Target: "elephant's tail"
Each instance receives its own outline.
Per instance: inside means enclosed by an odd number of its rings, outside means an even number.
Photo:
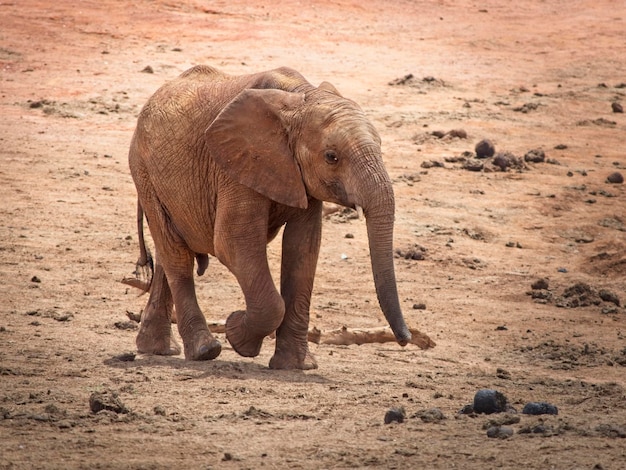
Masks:
[[[135,277],[122,279],[122,283],[126,284],[139,289],[144,293],[149,292],[151,286],[154,270],[154,264],[152,254],[145,244],[143,220],[144,216],[143,209],[139,201],[137,201],[137,227],[140,251],[140,255],[136,264],[136,268],[134,273]]]

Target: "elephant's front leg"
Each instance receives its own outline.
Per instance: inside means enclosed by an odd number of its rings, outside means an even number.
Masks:
[[[237,278],[245,298],[246,310],[233,312],[226,321],[226,337],[236,352],[245,357],[254,357],[259,354],[264,338],[275,331],[283,320],[285,309],[284,301],[274,285],[269,268],[266,249],[268,233],[268,218],[270,201],[246,188],[247,197],[233,197],[233,201],[223,200],[216,214],[214,247],[216,256]]]
[[[270,362],[270,368],[279,369],[317,369],[317,362],[308,348],[309,309],[321,239],[321,225],[322,203],[318,201],[311,201],[308,209],[297,218],[288,222],[285,228],[283,236],[283,247],[281,273],[281,291],[285,304],[285,317],[276,334],[276,348],[275,353]]]

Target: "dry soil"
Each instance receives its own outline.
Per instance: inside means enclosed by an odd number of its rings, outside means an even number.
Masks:
[[[623,184],[606,182],[611,173],[626,173],[626,120],[618,105],[626,101],[626,7],[623,1],[419,1],[339,0],[264,2],[183,0],[91,1],[8,0],[0,2],[0,445],[0,468],[426,468],[620,469],[626,463],[626,193]],[[258,359],[239,358],[220,334],[225,349],[215,362],[191,363],[180,357],[133,356],[136,327],[126,312],[139,313],[147,299],[119,281],[132,273],[137,253],[135,190],[127,166],[127,151],[139,108],[160,85],[195,64],[209,64],[236,75],[287,65],[301,71],[314,85],[326,80],[361,105],[383,136],[384,158],[396,192],[396,266],[401,301],[408,323],[429,335],[438,344],[428,351],[393,343],[340,346],[311,344],[320,369],[305,372],[268,370],[274,340],[268,338]],[[371,278],[364,222],[346,212],[327,216],[312,306],[312,325],[324,330],[384,326]],[[234,277],[212,258],[208,272],[196,280],[199,298],[208,320],[217,322],[244,305]],[[480,388],[503,393],[517,413],[458,414]],[[556,405],[559,415],[522,415],[524,404],[538,401]],[[495,144],[496,157],[475,160],[471,153],[483,138]],[[404,422],[383,423],[391,408],[404,409]],[[278,270],[279,240],[269,247],[273,270]],[[543,154],[545,161],[531,162],[524,157]],[[502,431],[491,439],[486,430],[494,426]]]

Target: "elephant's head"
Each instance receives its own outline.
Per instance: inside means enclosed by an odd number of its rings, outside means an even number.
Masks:
[[[363,210],[366,219],[373,274],[379,303],[399,343],[404,346],[410,341],[411,335],[404,321],[398,298],[393,261],[393,230],[395,205],[392,184],[382,162],[379,134],[354,102],[342,97],[332,85],[324,83],[317,88],[312,87],[303,93],[269,89],[245,89],[226,106],[209,127],[205,135],[212,156],[224,171],[233,179],[280,203],[303,209],[307,207],[309,197]]]

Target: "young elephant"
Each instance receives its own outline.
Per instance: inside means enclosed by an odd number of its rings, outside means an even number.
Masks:
[[[315,88],[296,71],[286,68],[244,76],[230,76],[207,66],[195,66],[159,89],[141,110],[129,153],[130,169],[138,192],[140,224],[142,208],[154,241],[156,252],[150,294],[136,342],[140,352],[159,354],[178,354],[181,350],[171,336],[171,314],[175,305],[178,326],[187,360],[212,360],[221,353],[221,345],[211,334],[196,299],[193,274],[194,258],[199,261],[199,273],[207,267],[207,253],[215,256],[236,276],[245,297],[246,310],[232,313],[226,321],[226,338],[240,355],[252,357],[258,355],[265,336],[276,331],[276,348],[269,367],[283,369],[310,369],[318,366],[308,350],[307,337],[311,296],[321,237],[322,200],[363,210],[366,219],[374,280],[379,302],[399,344],[406,345],[411,337],[403,318],[398,299],[393,262],[392,243],[394,216],[394,197],[391,183],[382,162],[379,135],[355,103],[343,97],[327,82]],[[284,224],[280,292],[275,288],[268,265],[266,246]],[[147,259],[143,249],[140,261]]]

